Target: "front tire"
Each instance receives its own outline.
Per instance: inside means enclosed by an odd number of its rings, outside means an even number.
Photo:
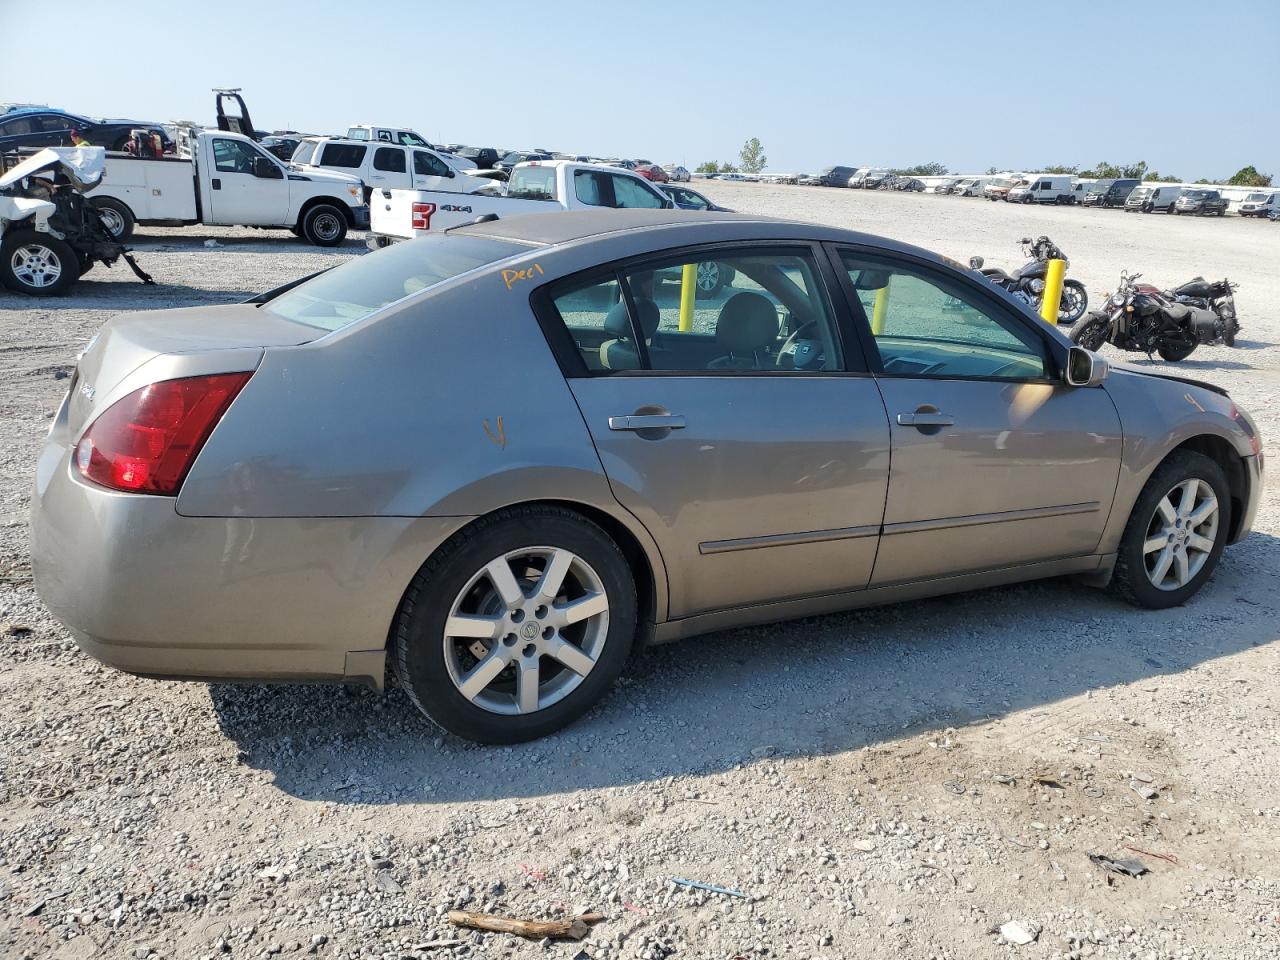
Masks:
[[[10,230],[0,243],[0,284],[13,291],[41,297],[66,295],[82,274],[79,256],[66,242],[31,229]]]
[[[302,234],[308,242],[321,247],[333,247],[342,243],[347,234],[347,223],[345,214],[335,206],[328,204],[318,204],[309,209],[304,215],[300,224]]]
[[[1231,505],[1229,488],[1223,468],[1211,458],[1191,451],[1179,450],[1170,455],[1154,472],[1138,498],[1122,536],[1112,587],[1129,602],[1152,610],[1181,605],[1203,586],[1217,565],[1229,534]]]
[[[1088,305],[1088,297],[1086,289],[1080,281],[1068,279],[1064,282],[1057,321],[1059,325],[1068,325],[1075,324],[1086,312]]]
[[[420,570],[407,592],[396,621],[394,668],[401,685],[424,714],[444,729],[466,739],[493,744],[522,742],[544,736],[572,723],[598,701],[613,684],[629,657],[637,625],[636,589],[629,565],[616,544],[600,527],[572,511],[555,507],[519,507],[503,510],[464,529],[436,552]]]
[[[1082,347],[1097,352],[1108,340],[1111,327],[1111,321],[1104,313],[1096,312],[1089,315],[1072,329],[1069,336],[1072,342]]]
[[[115,198],[104,197],[91,200],[107,232],[119,243],[126,243],[134,234],[135,222],[134,216],[128,206]]]

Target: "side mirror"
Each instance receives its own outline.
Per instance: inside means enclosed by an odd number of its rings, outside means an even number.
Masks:
[[[983,256],[972,256],[969,261],[970,269],[977,270],[981,269],[985,262]]]
[[[1104,381],[1109,371],[1109,363],[1095,353],[1080,346],[1072,346],[1069,351],[1065,372],[1065,380],[1068,385],[1076,387],[1097,387]]]
[[[256,178],[269,179],[283,179],[283,174],[279,166],[270,160],[264,157],[255,157],[253,163],[253,174]]]

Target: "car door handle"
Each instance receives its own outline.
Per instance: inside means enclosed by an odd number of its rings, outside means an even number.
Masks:
[[[954,417],[939,412],[922,410],[914,413],[899,413],[896,418],[899,425],[917,427],[931,427],[952,426],[955,422]]]
[[[608,421],[609,430],[618,431],[660,430],[684,429],[687,423],[682,415],[666,414],[634,414],[623,416],[609,416]]]

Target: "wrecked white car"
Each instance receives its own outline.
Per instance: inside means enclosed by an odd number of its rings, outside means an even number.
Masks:
[[[127,249],[114,239],[83,194],[101,182],[105,164],[105,150],[100,147],[55,147],[42,150],[0,176],[0,284],[14,291],[37,296],[65,295],[96,261],[109,267],[122,257],[145,284],[154,282],[135,262]]]

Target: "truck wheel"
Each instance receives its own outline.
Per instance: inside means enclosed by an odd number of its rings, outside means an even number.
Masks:
[[[324,247],[338,246],[345,238],[347,231],[347,224],[345,214],[335,206],[328,204],[318,204],[307,211],[300,224],[303,236],[312,244]]]
[[[22,229],[7,233],[0,244],[0,283],[12,290],[34,296],[64,296],[78,280],[81,273],[80,262],[75,251],[63,241],[31,229]]]
[[[106,197],[91,200],[105,228],[117,242],[124,243],[132,237],[135,225],[135,220],[129,208],[117,199]]]

